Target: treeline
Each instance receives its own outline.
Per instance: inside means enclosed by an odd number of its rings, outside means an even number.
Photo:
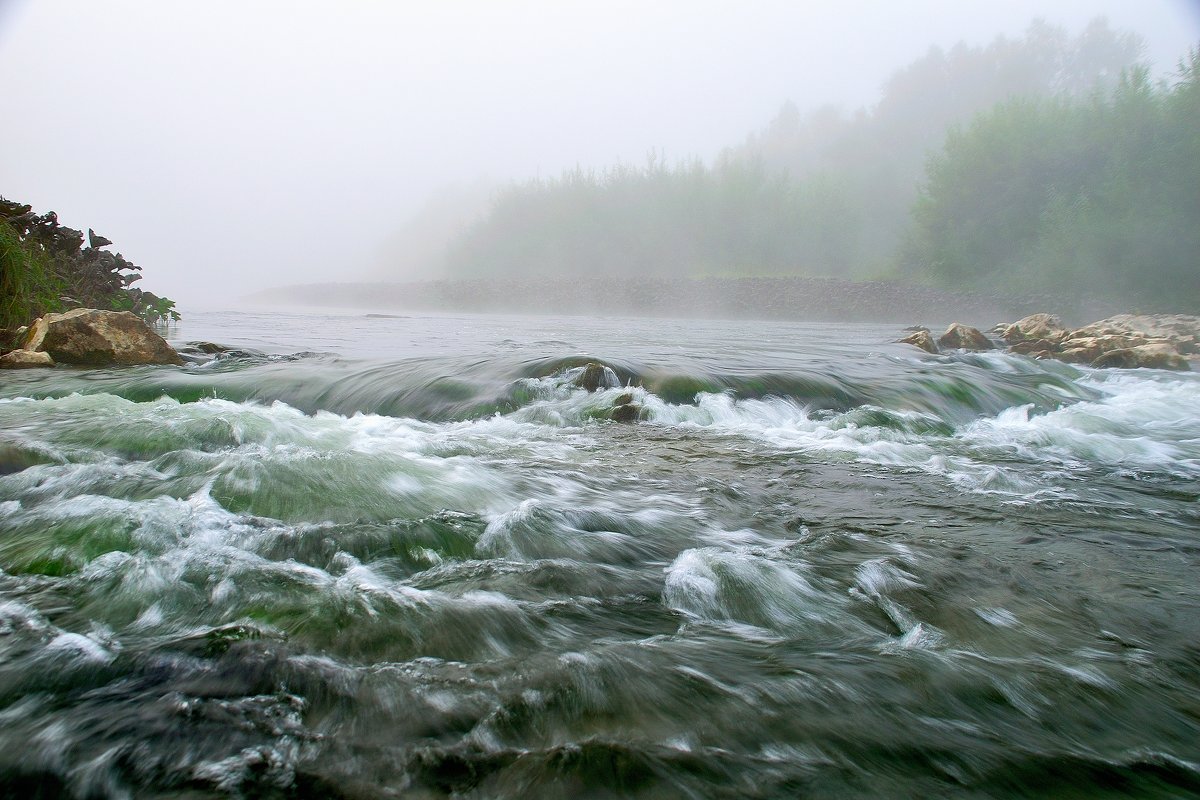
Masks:
[[[931,160],[924,189],[914,209],[914,225],[902,257],[908,272],[944,283],[981,290],[1021,287],[1060,294],[1122,297],[1147,309],[1196,313],[1200,305],[1200,52],[1194,49],[1173,84],[1154,84],[1143,67],[1127,71],[1113,92],[1083,100],[1069,97],[1013,99],[976,118],[969,127],[951,132],[941,153]]]
[[[1092,294],[1144,298],[1148,305],[1179,298],[1174,289],[1143,285],[1141,276],[1183,277],[1185,256],[1195,237],[1197,193],[1195,145],[1194,60],[1174,86],[1154,84],[1138,63],[1139,39],[1096,20],[1075,38],[1059,28],[1035,22],[1020,39],[998,38],[987,46],[933,50],[889,79],[877,106],[852,114],[824,108],[804,115],[789,103],[769,126],[707,165],[697,160],[673,164],[654,153],[644,166],[570,171],[559,177],[516,183],[497,193],[489,213],[449,244],[445,272],[455,277],[556,276],[825,276],[856,279],[885,277],[1023,294],[1040,287],[1075,294],[1082,276],[1093,275],[1086,289]]]
[[[151,324],[179,320],[174,301],[130,286],[141,278],[141,267],[105,249],[112,242],[89,229],[87,247],[83,232],[60,224],[54,211],[36,215],[31,206],[0,198],[0,330],[10,330],[26,324],[43,314],[81,307],[131,311]]]
[[[824,203],[839,210],[840,263],[833,272],[855,278],[892,272],[895,266],[897,251],[905,235],[928,157],[942,146],[949,129],[1012,97],[1087,96],[1112,89],[1124,69],[1135,63],[1143,45],[1135,34],[1113,30],[1103,19],[1097,19],[1072,38],[1065,29],[1039,21],[1030,25],[1021,38],[999,37],[982,47],[959,44],[947,50],[933,47],[922,57],[891,75],[883,85],[880,101],[870,109],[851,114],[829,107],[803,114],[792,104],[786,104],[769,126],[726,155],[762,160],[770,171],[784,173],[801,184],[819,183]]]
[[[534,274],[600,276],[758,275],[776,273],[835,274],[847,244],[840,239],[840,210],[826,201],[819,181],[797,185],[754,160],[724,159],[711,169],[697,161],[671,166],[653,156],[645,167],[618,166],[597,172],[577,169],[555,178],[532,181],[504,189],[497,196],[487,217],[452,244],[448,256],[450,272],[459,278]]]

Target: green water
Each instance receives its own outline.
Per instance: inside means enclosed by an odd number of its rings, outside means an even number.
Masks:
[[[248,351],[182,367],[7,373],[0,390],[0,782],[8,797],[1183,797],[1200,793],[1200,386],[1196,376],[1142,371],[1101,373],[1000,354],[930,356],[896,344],[891,328],[719,322],[468,317],[373,318],[216,314],[190,316],[174,340],[211,339]],[[589,394],[571,383],[589,360],[609,365],[612,386]],[[641,409],[635,425],[605,419],[625,393]]]

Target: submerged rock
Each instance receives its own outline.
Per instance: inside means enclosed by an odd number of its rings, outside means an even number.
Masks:
[[[11,351],[0,357],[0,368],[7,369],[14,369],[48,367],[53,367],[55,363],[51,356],[45,352],[22,349]]]
[[[202,353],[209,354],[216,354],[225,353],[230,351],[234,348],[206,341],[192,341],[187,343],[188,346]]]
[[[938,354],[939,350],[929,330],[922,328],[899,340],[897,342],[913,345],[932,354]]]
[[[938,346],[942,348],[972,350],[990,350],[994,347],[991,341],[982,332],[975,328],[961,323],[952,323],[937,341]]]
[[[585,365],[582,372],[574,381],[575,385],[589,392],[594,392],[603,387],[609,386],[608,368],[602,364],[594,362],[590,362]]]
[[[640,407],[633,403],[626,403],[613,408],[610,417],[615,422],[634,422],[640,417]]]
[[[77,309],[60,314],[48,314],[34,322],[24,342],[23,349],[47,352],[56,362],[96,366],[156,364],[183,364],[180,356],[166,341],[135,315],[127,311],[119,312],[90,309]]]
[[[53,458],[47,454],[34,449],[11,442],[0,440],[0,476],[17,473],[32,466],[54,462]]]

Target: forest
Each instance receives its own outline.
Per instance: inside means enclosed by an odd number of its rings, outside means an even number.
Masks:
[[[1020,38],[999,37],[987,45],[933,49],[886,81],[878,104],[849,114],[832,107],[803,112],[788,102],[770,124],[707,164],[697,158],[674,162],[653,151],[644,164],[568,170],[560,176],[516,182],[498,190],[487,213],[450,242],[445,255],[445,272],[454,277],[547,276],[791,276],[884,279],[1019,294],[1042,291],[1117,299],[1157,310],[1194,310],[1200,295],[1195,258],[1200,249],[1200,114],[1197,105],[1197,53],[1191,53],[1170,79],[1154,80],[1139,59],[1140,39],[1097,19],[1074,38],[1061,28],[1035,21]]]

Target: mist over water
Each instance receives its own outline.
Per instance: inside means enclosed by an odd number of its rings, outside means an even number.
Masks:
[[[244,349],[184,368],[31,371],[5,380],[0,401],[0,742],[0,771],[10,791],[96,796],[843,797],[1062,795],[1176,797],[1198,791],[1197,500],[1200,495],[1200,387],[1191,373],[1096,371],[997,353],[929,356],[899,344],[884,326],[479,316],[378,318],[224,314],[187,317],[172,339],[215,339]],[[591,394],[574,383],[589,361],[608,365],[608,378]],[[609,421],[614,403],[636,404],[636,424]]]
[[[721,2],[610,3],[594,8],[539,2],[493,5],[465,0],[423,6],[353,3],[337,12],[309,2],[214,3],[188,8],[131,0],[99,5],[78,0],[11,0],[0,12],[0,73],[34,77],[0,136],[0,192],[83,231],[91,225],[147,271],[142,288],[177,300],[182,311],[228,308],[250,293],[284,285],[370,280],[425,281],[449,276],[590,273],[597,258],[609,274],[802,274],[861,279],[891,274],[928,157],[941,149],[949,129],[1014,96],[1035,97],[1066,91],[1085,100],[1095,88],[1112,88],[1122,69],[1145,63],[1153,80],[1175,80],[1177,65],[1200,39],[1200,17],[1185,0],[1017,2],[988,6],[931,0],[896,8],[864,1],[827,9],[770,0],[742,10]],[[618,192],[533,195],[509,207],[530,231],[508,219],[472,234],[514,189],[569,180],[606,175]],[[1135,176],[1134,185],[1163,186],[1164,176]],[[652,156],[655,168],[644,182],[637,175]],[[682,188],[658,173],[682,172]],[[780,196],[780,177],[799,185]],[[565,213],[542,213],[541,198]],[[708,173],[689,183],[697,164]]]
[[[991,324],[1050,311],[1071,328],[1118,312],[1195,314],[1200,304],[1200,9],[1178,0],[849,3],[727,2],[288,3],[0,2],[0,71],[11,89],[0,145],[0,352],[37,316],[81,306],[130,311],[163,330],[184,357],[182,366],[5,370],[0,381],[0,798],[639,798],[1200,797],[1200,380],[1194,372],[1079,367],[1053,358],[1195,367],[1195,325],[1152,320],[1157,334],[1074,338],[1046,323],[1015,352],[926,351],[896,341],[904,325]]]

